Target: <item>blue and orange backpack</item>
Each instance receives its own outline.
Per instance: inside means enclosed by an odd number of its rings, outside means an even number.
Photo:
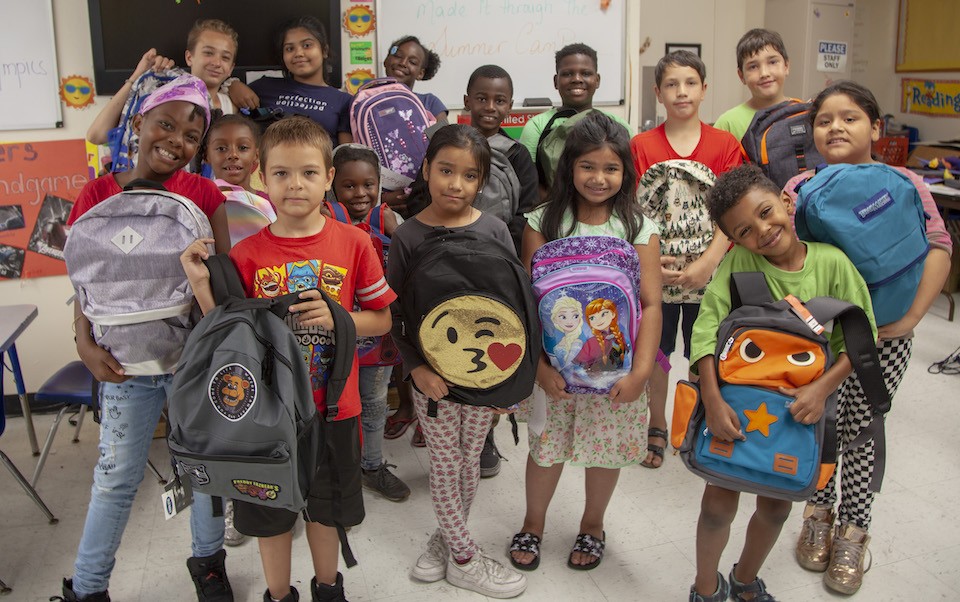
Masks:
[[[890,408],[890,398],[883,379],[869,321],[862,307],[827,297],[818,297],[803,303],[791,295],[774,302],[762,273],[733,273],[731,281],[731,311],[719,326],[715,360],[722,399],[736,412],[746,440],[730,442],[718,439],[709,432],[698,386],[685,380],[678,383],[674,400],[672,442],[689,470],[711,483],[724,488],[792,501],[805,500],[828,483],[839,455],[873,440],[877,448],[870,489],[879,492],[885,466],[884,415]],[[817,424],[806,425],[794,420],[789,408],[794,398],[779,392],[778,387],[796,388],[810,383],[825,373],[834,360],[823,325],[833,320],[841,325],[847,352],[872,409],[872,420],[846,447],[837,451],[837,392],[826,399],[824,414]]]

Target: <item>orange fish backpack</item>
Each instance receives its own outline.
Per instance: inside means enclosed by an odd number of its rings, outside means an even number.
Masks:
[[[858,448],[873,438],[877,450],[871,489],[878,491],[884,472],[884,440],[883,417],[890,407],[868,318],[862,308],[830,297],[818,297],[803,303],[791,295],[774,302],[762,273],[734,273],[731,280],[731,311],[719,326],[715,357],[720,394],[735,411],[747,440],[731,442],[718,439],[706,428],[705,412],[697,385],[686,381],[678,382],[673,415],[673,442],[688,469],[713,484],[734,490],[794,501],[807,500],[815,491],[824,487],[834,471],[838,454]],[[795,421],[788,408],[794,398],[780,393],[778,387],[797,388],[821,377],[834,361],[824,327],[832,319],[841,325],[847,352],[872,407],[872,420],[846,448],[837,450],[837,392],[826,399],[824,414],[817,424],[807,425]]]

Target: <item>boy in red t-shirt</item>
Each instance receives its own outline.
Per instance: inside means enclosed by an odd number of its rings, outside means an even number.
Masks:
[[[646,206],[642,176],[655,164],[671,160],[689,160],[703,164],[717,176],[742,163],[742,150],[739,142],[728,133],[716,129],[702,122],[699,117],[699,107],[706,94],[705,65],[697,55],[688,51],[678,51],[664,55],[655,68],[656,85],[654,91],[667,113],[667,120],[655,129],[639,134],[632,139],[631,148],[640,181],[641,204]],[[684,355],[689,358],[690,337],[703,289],[721,260],[729,244],[727,237],[715,227],[710,244],[699,257],[677,256],[676,249],[667,246],[668,234],[661,232],[662,255],[661,260],[665,297],[660,348],[667,358],[674,351],[678,325],[682,327],[684,342]],[[667,438],[665,409],[669,374],[655,369],[650,379],[650,427],[648,433],[648,454],[642,465],[657,469],[662,463]],[[702,228],[707,214],[701,197],[693,197],[689,202],[700,206],[688,206],[684,202],[682,239],[687,240],[711,235]],[[647,207],[644,212],[663,227],[666,221],[678,222],[678,216],[652,215]]]
[[[397,297],[385,281],[382,266],[368,235],[359,229],[324,217],[319,211],[333,178],[331,141],[322,126],[305,117],[292,117],[269,126],[260,143],[261,175],[278,216],[276,222],[238,244],[230,253],[248,296],[261,298],[302,291],[303,302],[292,306],[287,321],[300,340],[305,360],[309,363],[315,403],[322,414],[325,410],[326,381],[332,359],[330,344],[333,322],[328,306],[313,289],[319,287],[350,310],[355,298],[361,309],[352,313],[358,336],[381,336],[392,327],[389,306]],[[257,537],[268,588],[264,598],[292,602],[300,597],[290,584],[292,531],[297,515],[289,511],[235,501],[235,526],[241,533]],[[360,470],[358,362],[355,354],[351,373],[339,402],[339,412],[327,435],[333,439],[336,457],[322,464],[336,467],[342,492],[342,525],[355,526],[364,518]],[[343,576],[337,571],[339,538],[329,511],[328,492],[311,490],[304,514],[315,574],[311,584],[313,600],[343,600]],[[208,256],[204,241],[196,241],[180,257],[201,308],[205,313],[214,307],[207,269],[201,261]]]

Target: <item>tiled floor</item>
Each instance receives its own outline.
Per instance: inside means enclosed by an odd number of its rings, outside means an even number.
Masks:
[[[876,503],[872,535],[873,566],[856,600],[960,600],[960,522],[952,512],[960,499],[960,375],[929,375],[926,367],[950,354],[960,343],[960,322],[946,322],[946,301],[942,296],[919,328],[913,360],[888,421],[889,456],[884,491]],[[639,467],[624,470],[606,518],[607,550],[602,566],[590,572],[574,572],[564,564],[575,535],[583,498],[582,471],[571,467],[563,476],[550,513],[540,570],[530,574],[525,600],[685,600],[694,572],[694,539],[702,482],[684,469],[678,457],[668,456],[665,466],[656,472]],[[59,592],[60,578],[70,574],[86,508],[96,450],[95,427],[88,423],[77,445],[61,430],[38,490],[61,522],[51,527],[6,471],[0,468],[0,578],[15,589],[6,599],[39,601]],[[386,442],[385,453],[414,491],[411,499],[399,505],[369,496],[366,521],[349,535],[360,564],[344,574],[350,600],[478,600],[483,598],[441,582],[427,585],[411,580],[407,573],[435,526],[427,489],[427,454],[409,447],[409,434],[403,440]],[[189,551],[189,526],[184,516],[163,520],[156,479],[145,478],[121,547],[110,588],[114,601],[192,600],[193,591],[184,563]],[[499,476],[482,482],[470,523],[484,548],[501,559],[510,536],[520,526],[523,513],[523,471],[526,446],[523,427],[520,447],[509,443],[509,429],[501,424],[497,438],[507,459]],[[791,555],[803,505],[798,504],[762,574],[780,601],[838,600],[821,585],[820,575],[798,568]],[[228,566],[237,601],[259,601],[265,587],[255,542],[228,550]],[[35,461],[28,451],[23,420],[11,419],[0,446],[26,474],[31,472]],[[301,529],[295,541],[294,580],[304,593],[311,574],[307,545]],[[745,498],[721,566],[730,567],[736,558],[752,504]],[[151,455],[159,467],[165,464],[165,444],[156,439]],[[42,438],[52,421],[49,415],[35,418]],[[675,357],[674,377],[686,367]]]

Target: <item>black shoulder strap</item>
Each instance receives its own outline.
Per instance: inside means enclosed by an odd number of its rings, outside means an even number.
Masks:
[[[326,421],[334,421],[339,411],[338,401],[346,386],[347,381],[351,373],[356,349],[356,328],[352,317],[348,311],[335,300],[321,290],[321,294],[327,303],[333,317],[335,338],[333,366],[327,381],[325,403],[327,408]]]
[[[229,298],[245,299],[245,293],[239,276],[233,263],[226,254],[211,255],[205,262],[210,274],[210,284],[216,305],[223,305]]]
[[[752,305],[757,306],[774,302],[764,275],[760,272],[738,272],[731,274],[730,285],[731,311],[744,305]]]
[[[148,189],[166,191],[166,187],[161,183],[156,181],[142,178],[137,178],[126,184],[123,188],[124,191],[128,191],[136,189]]]
[[[818,297],[806,303],[806,307],[821,324],[835,318],[842,329],[847,354],[855,371],[863,393],[871,409],[871,421],[838,453],[843,454],[856,449],[873,439],[875,447],[873,470],[869,490],[876,492],[880,490],[885,471],[885,431],[884,416],[891,408],[890,395],[885,383],[875,342],[869,320],[861,307],[829,297]]]

